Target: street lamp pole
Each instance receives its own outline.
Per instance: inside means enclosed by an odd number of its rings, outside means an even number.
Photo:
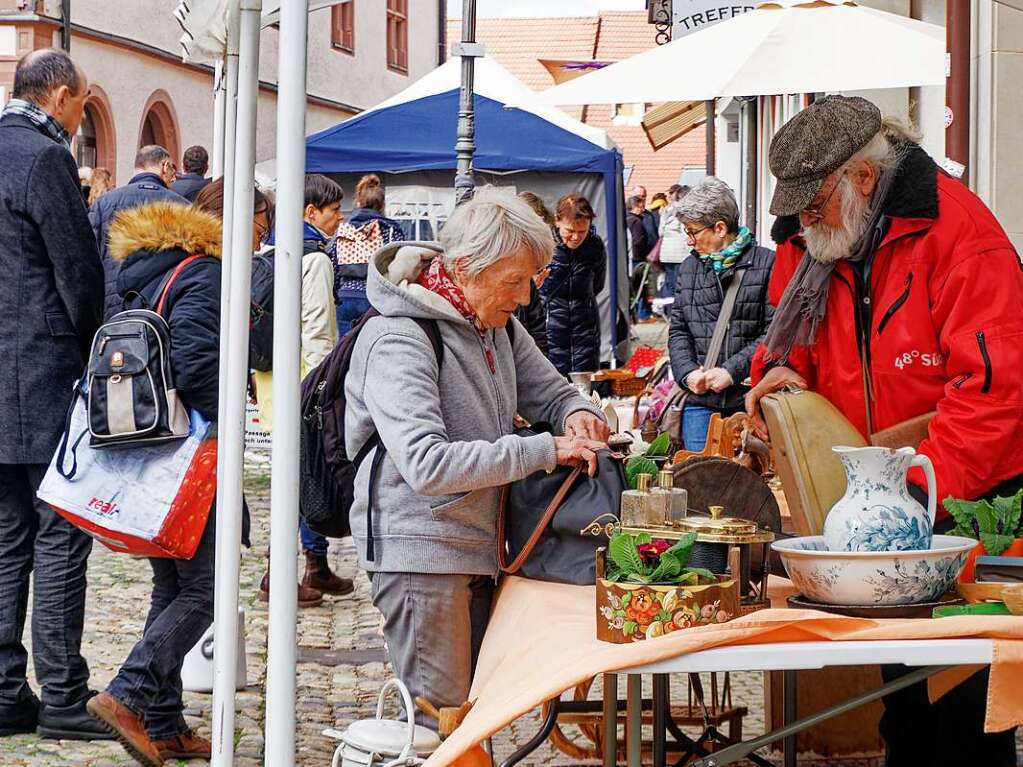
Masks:
[[[459,106],[459,115],[455,148],[457,160],[457,170],[455,180],[455,200],[458,205],[472,198],[475,188],[472,165],[475,148],[474,105],[474,69],[475,59],[484,55],[484,46],[475,41],[476,17],[476,0],[463,0],[462,25],[462,41],[453,46],[453,55],[461,56],[462,66]]]

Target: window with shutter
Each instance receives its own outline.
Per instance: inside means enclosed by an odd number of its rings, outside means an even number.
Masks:
[[[332,47],[347,53],[355,55],[355,27],[354,10],[355,0],[346,1],[331,8],[331,35]]]
[[[387,0],[387,65],[389,69],[405,74],[408,72],[408,7],[407,0]]]

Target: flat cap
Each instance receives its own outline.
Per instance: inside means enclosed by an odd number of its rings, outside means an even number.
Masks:
[[[862,97],[828,96],[817,101],[799,113],[783,126],[772,140],[769,153],[769,167],[777,182],[770,209],[773,216],[796,215],[810,204],[828,176],[841,166],[863,147],[881,130],[882,116],[877,106]]]

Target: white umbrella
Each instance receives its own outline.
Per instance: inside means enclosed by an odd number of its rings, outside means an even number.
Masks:
[[[543,104],[564,105],[705,100],[720,97],[844,91],[945,84],[945,28],[840,0],[778,0],[760,4],[756,9],[544,91],[538,97]]]

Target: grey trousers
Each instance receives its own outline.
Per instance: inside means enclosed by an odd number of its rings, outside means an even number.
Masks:
[[[384,617],[384,632],[390,660],[396,676],[405,683],[413,697],[421,696],[438,708],[459,706],[467,699],[480,648],[490,613],[494,590],[494,581],[492,577],[453,574],[385,573],[370,573],[373,603]],[[419,712],[416,717],[418,723],[436,729],[436,721]]]

